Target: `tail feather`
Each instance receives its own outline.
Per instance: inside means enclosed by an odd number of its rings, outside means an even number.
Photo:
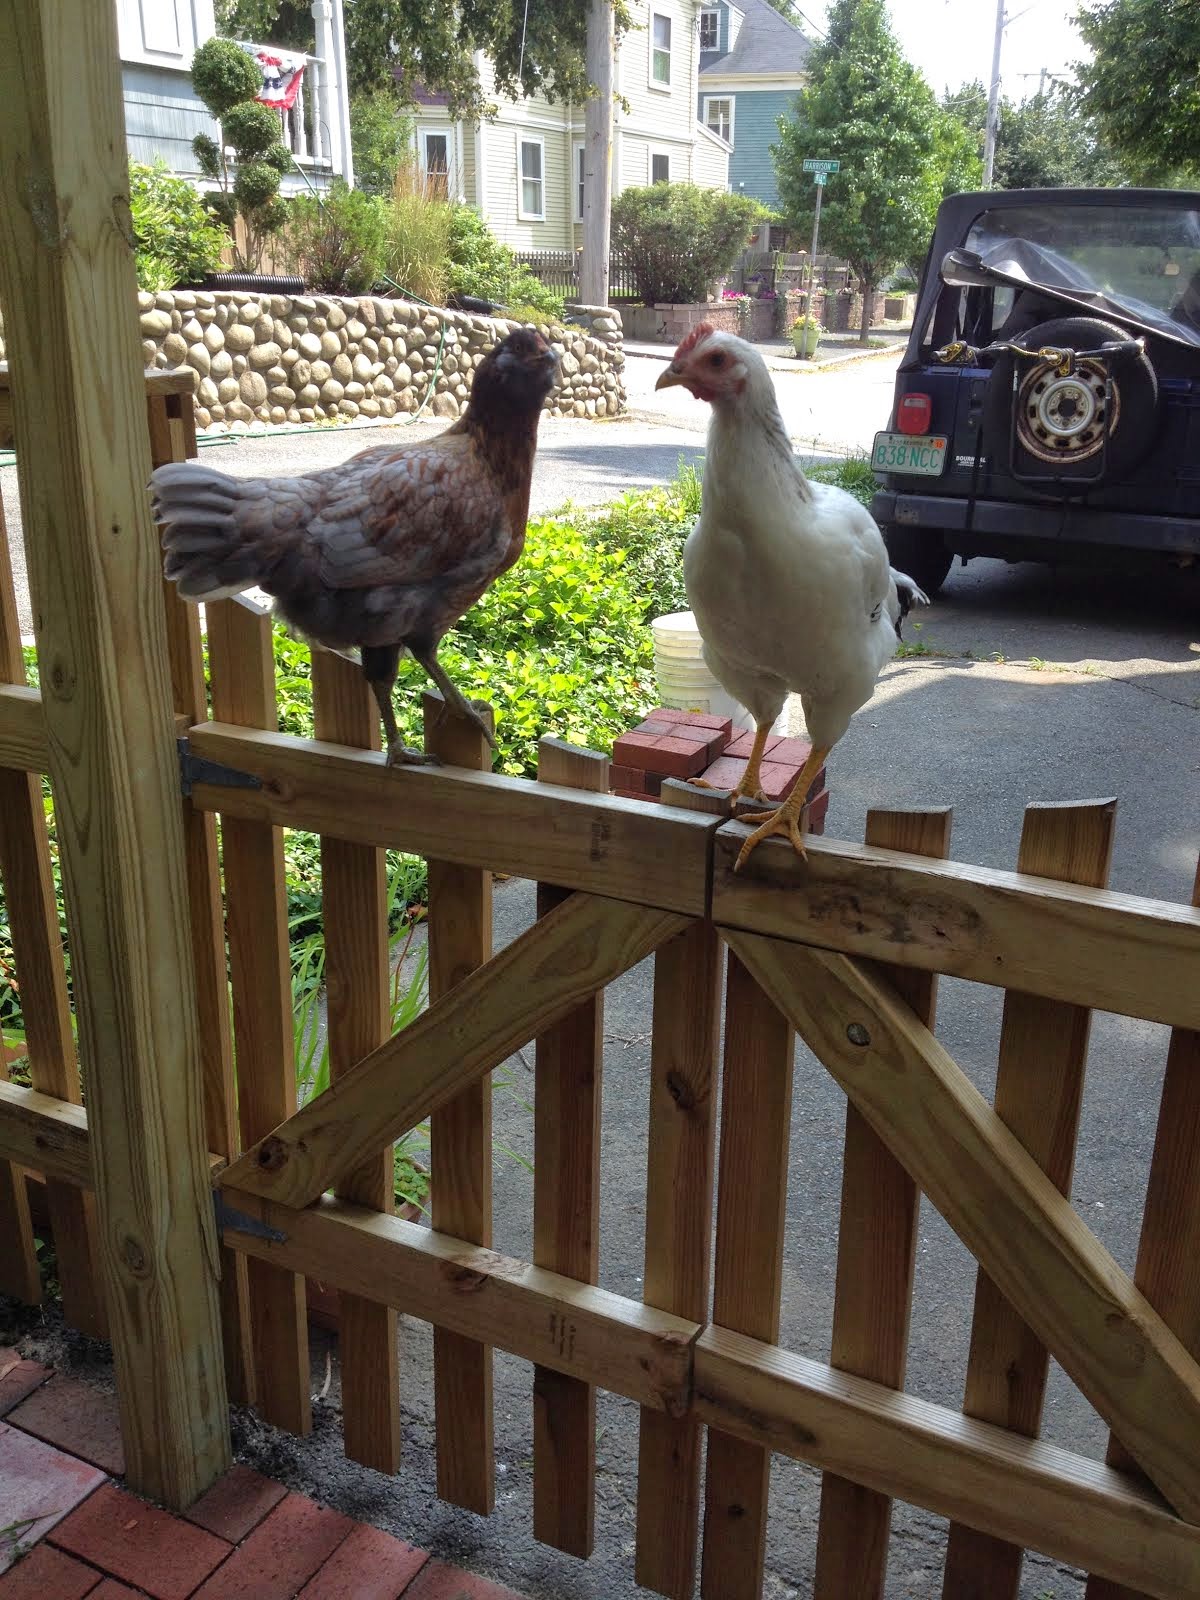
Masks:
[[[158,468],[152,475],[150,484],[154,517],[162,527],[166,578],[175,582],[182,598],[196,601],[226,597],[257,583],[261,577],[261,559],[253,541],[245,538],[238,524],[237,509],[243,486],[240,481],[218,471],[191,463],[172,463]]]

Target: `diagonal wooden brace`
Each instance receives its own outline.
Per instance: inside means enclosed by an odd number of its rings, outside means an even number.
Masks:
[[[843,955],[723,929],[727,941],[1013,1305],[1115,1431],[1180,1517],[1200,1521],[1200,1462],[1194,1444],[1200,1433],[1200,1368],[954,1061],[887,983],[868,968]]]
[[[222,1184],[300,1208],[314,1202],[343,1173],[356,1168],[541,1032],[684,928],[688,917],[577,892],[434,1005],[416,1022],[378,1048],[241,1157],[222,1175]]]

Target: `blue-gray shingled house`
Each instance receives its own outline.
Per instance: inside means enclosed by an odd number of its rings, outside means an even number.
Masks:
[[[806,63],[811,45],[801,30],[764,0],[720,0],[699,10],[700,49],[698,117],[701,122],[733,145],[728,174],[731,190],[760,200],[774,211],[779,199],[771,148],[778,140],[778,118],[791,110],[798,92],[806,85]]]

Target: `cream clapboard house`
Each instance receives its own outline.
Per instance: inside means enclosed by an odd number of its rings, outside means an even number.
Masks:
[[[519,250],[573,249],[581,243],[584,106],[550,102],[539,96],[515,102],[498,99],[495,120],[472,123],[450,119],[442,96],[422,95],[414,115],[417,156],[422,169],[452,197],[478,207],[499,239]],[[731,144],[697,120],[700,49],[698,0],[634,0],[635,26],[620,40],[615,67],[616,108],[613,147],[613,192],[658,181],[691,182],[704,187],[728,188]],[[481,55],[477,62],[486,95],[495,97],[489,61]]]

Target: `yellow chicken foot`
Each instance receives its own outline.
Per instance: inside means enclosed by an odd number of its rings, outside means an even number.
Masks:
[[[770,730],[769,725],[757,725],[752,750],[744,772],[737,786],[731,791],[730,798],[731,811],[735,810],[739,799],[747,798],[765,804],[768,800],[761,787],[761,765],[767,738]],[[687,780],[691,785],[702,788],[714,788],[719,787],[702,778],[696,777]]]
[[[762,824],[745,841],[735,862],[734,871],[740,871],[753,850],[765,839],[777,834],[786,834],[790,839],[794,849],[801,860],[807,858],[799,821],[810,785],[821,769],[829,753],[829,747],[814,747],[785,801],[773,812],[743,816],[740,820]]]

